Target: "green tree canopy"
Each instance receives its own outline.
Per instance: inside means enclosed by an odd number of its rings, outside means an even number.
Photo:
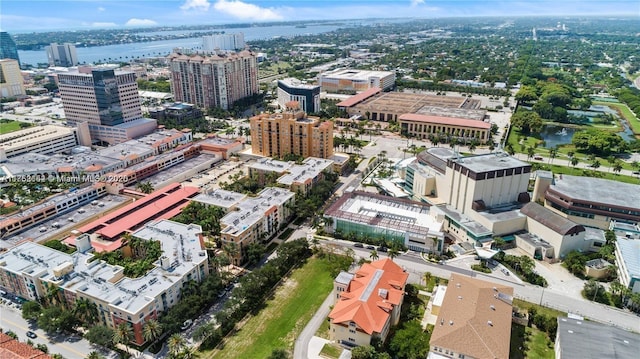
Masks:
[[[543,123],[542,118],[535,112],[520,109],[512,115],[511,120],[511,125],[520,128],[523,133],[534,133],[538,132],[542,129]]]

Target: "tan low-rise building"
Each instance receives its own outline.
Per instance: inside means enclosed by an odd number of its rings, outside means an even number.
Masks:
[[[427,359],[433,359],[468,358],[481,359],[509,358],[512,310],[513,288],[453,273],[448,283],[447,289],[430,341],[430,349]]]

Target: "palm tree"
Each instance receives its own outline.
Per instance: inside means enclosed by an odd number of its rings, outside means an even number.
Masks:
[[[622,169],[622,165],[620,161],[615,161],[614,165],[613,166],[613,171],[619,174],[620,173]]]
[[[148,181],[146,182],[142,182],[138,183],[136,187],[139,191],[143,193],[148,194],[154,191],[154,189],[153,185],[149,182]]]
[[[535,149],[532,147],[527,147],[527,159],[529,160],[533,157],[535,156]]]
[[[550,158],[549,159],[549,163],[551,163],[555,157],[556,157],[558,152],[557,148],[553,148],[549,150],[549,154]]]
[[[125,347],[128,354],[128,344],[131,340],[133,336],[132,330],[128,322],[121,322],[115,329],[113,338],[113,342],[119,344],[123,344]]]
[[[431,280],[432,276],[431,272],[425,272],[423,275],[423,277],[425,281],[425,285],[429,285],[428,284],[430,281]]]
[[[158,321],[154,319],[149,319],[151,320],[146,321],[143,326],[143,338],[147,341],[155,341],[162,333],[162,327]]]
[[[577,157],[571,157],[570,164],[571,162],[571,164],[574,168],[574,170],[577,165],[578,165],[579,161]]]
[[[595,159],[597,160],[594,160],[591,166],[595,169],[598,169],[599,168],[601,164],[599,160]]]
[[[640,162],[638,161],[633,161],[631,164],[632,168],[637,171],[640,169]]]
[[[105,357],[103,355],[96,351],[91,351],[86,358],[87,359],[105,359]]]
[[[85,327],[92,326],[98,321],[99,315],[97,305],[93,302],[85,298],[80,298],[76,300],[76,301],[72,312],[77,319],[82,322]]]
[[[388,254],[387,254],[389,258],[393,261],[393,259],[397,257],[400,254],[398,249],[394,246],[388,250]]]
[[[379,259],[379,257],[377,251],[374,249],[373,249],[370,254],[370,258],[374,261]]]
[[[186,340],[178,333],[174,333],[176,334],[171,335],[168,340],[167,343],[169,351],[171,354],[176,355],[186,346]]]

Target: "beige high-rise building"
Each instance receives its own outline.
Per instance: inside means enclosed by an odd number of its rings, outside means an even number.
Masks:
[[[173,53],[168,56],[171,79],[171,88],[175,101],[190,103],[203,108],[219,107],[223,109],[230,109],[235,102],[258,93],[258,82],[257,77],[258,73],[256,57],[255,53],[246,50],[238,53],[222,53],[209,56],[197,54],[191,56],[179,53]]]
[[[252,143],[252,153],[270,157],[276,156],[281,158],[290,153],[305,157],[330,158],[333,154],[333,123],[329,121],[322,122],[316,117],[307,117],[304,111],[288,111],[283,113],[271,114],[261,114],[250,119]]]
[[[21,95],[25,95],[25,90],[23,84],[23,79],[20,71],[19,62],[13,59],[2,59],[0,62],[0,98],[16,97]]]

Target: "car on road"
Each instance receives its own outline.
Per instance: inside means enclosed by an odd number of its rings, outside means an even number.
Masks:
[[[503,268],[501,271],[504,275],[508,276],[510,275],[509,271]]]
[[[640,171],[633,171],[633,174],[636,175],[640,175]]]
[[[386,252],[384,253],[388,252],[388,248],[383,246],[382,246],[378,248],[378,251],[382,252]]]
[[[364,248],[364,245],[361,243],[355,243],[353,246],[357,248]]]
[[[534,156],[534,160],[542,161],[543,159],[543,157],[539,156]]]
[[[27,331],[26,334],[26,336],[32,339],[33,339],[37,338],[37,334],[31,331]]]

